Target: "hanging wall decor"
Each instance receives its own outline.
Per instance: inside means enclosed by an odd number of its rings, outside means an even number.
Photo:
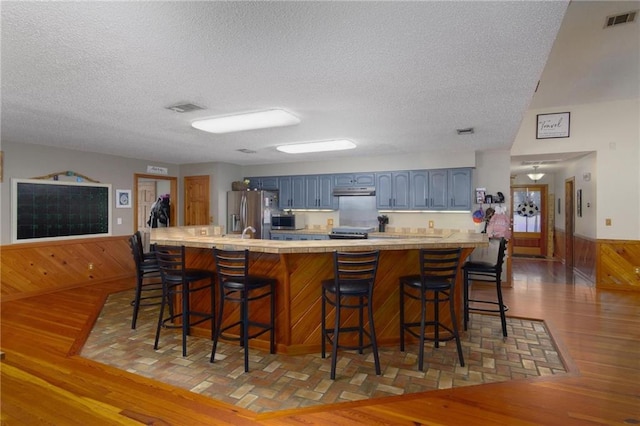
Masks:
[[[540,114],[537,115],[536,131],[536,139],[559,138],[568,138],[570,135],[570,112],[564,112],[562,113]]]

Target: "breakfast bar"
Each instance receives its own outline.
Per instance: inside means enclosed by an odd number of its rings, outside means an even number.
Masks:
[[[462,260],[466,259],[476,247],[485,247],[489,244],[486,234],[462,232],[435,233],[403,238],[399,236],[392,238],[349,240],[283,241],[233,238],[215,233],[212,227],[173,227],[152,229],[149,242],[166,245],[183,245],[187,247],[187,266],[215,270],[211,247],[216,247],[228,250],[250,250],[251,274],[263,275],[278,279],[276,294],[276,352],[286,354],[297,354],[316,353],[320,351],[321,331],[321,280],[333,277],[333,251],[357,251],[380,250],[379,268],[375,285],[373,305],[375,326],[379,345],[394,345],[399,343],[398,290],[399,276],[419,273],[418,253],[420,248],[462,248]],[[459,272],[455,292],[455,301],[458,321],[461,325],[462,287],[462,278]],[[252,315],[268,316],[267,301],[258,301],[251,309]],[[261,349],[268,349],[267,335],[251,341],[251,345]],[[192,306],[207,308],[208,296],[204,294],[199,300],[191,300]],[[205,336],[211,333],[204,329],[194,329],[193,334]],[[408,305],[407,311],[419,316],[419,309]],[[451,322],[446,309],[441,312],[444,322]],[[348,318],[354,323],[358,318]]]

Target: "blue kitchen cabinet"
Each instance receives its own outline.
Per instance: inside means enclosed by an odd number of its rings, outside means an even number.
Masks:
[[[305,208],[305,176],[285,176],[283,177],[279,177],[278,181],[279,193],[279,207],[282,209]]]
[[[333,186],[337,188],[356,187],[364,187],[366,186],[371,187],[375,186],[376,182],[375,173],[351,173],[347,174],[339,174],[333,175]]]
[[[279,184],[279,178],[275,176],[270,177],[248,177],[249,181],[249,188],[253,190],[279,190],[278,182]]]
[[[429,207],[429,172],[426,170],[422,170],[418,171],[410,171],[410,209],[421,210],[427,210]]]
[[[378,209],[399,209],[406,210],[410,208],[409,172],[403,171],[401,172],[388,172],[376,174],[376,205]]]
[[[472,194],[471,169],[450,169],[448,172],[448,189],[449,205],[448,210],[460,210],[464,211],[471,210]]]
[[[306,208],[315,209],[337,209],[337,197],[334,197],[332,193],[333,189],[333,175],[311,175],[309,176],[305,176],[305,183],[304,187],[305,191],[305,196]]]

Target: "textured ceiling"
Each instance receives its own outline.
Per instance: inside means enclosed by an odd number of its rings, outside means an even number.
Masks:
[[[530,104],[569,2],[57,2],[2,2],[2,140],[21,143],[34,143],[171,163],[226,162],[242,165],[278,163],[435,150],[479,150],[509,149]],[[214,135],[191,128],[190,122],[198,118],[277,107],[287,109],[302,120],[297,126]],[[276,152],[276,145],[347,137],[357,143],[358,149],[338,153],[293,155]],[[189,101],[206,109],[181,114],[168,110],[166,106]],[[474,126],[474,135],[458,136],[455,129]],[[553,98],[543,98],[538,104],[545,107]],[[239,149],[255,150],[255,154],[240,153]]]

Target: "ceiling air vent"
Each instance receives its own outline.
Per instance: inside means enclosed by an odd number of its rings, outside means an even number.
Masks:
[[[630,22],[634,22],[635,18],[637,14],[637,11],[632,11],[621,14],[609,16],[606,19],[605,28],[607,28]]]
[[[258,152],[253,150],[247,149],[238,149],[237,151],[247,154],[254,154]]]
[[[202,110],[206,109],[204,108],[192,103],[181,103],[183,104],[178,104],[167,107],[166,108],[175,112],[180,113],[184,113],[198,110]]]

